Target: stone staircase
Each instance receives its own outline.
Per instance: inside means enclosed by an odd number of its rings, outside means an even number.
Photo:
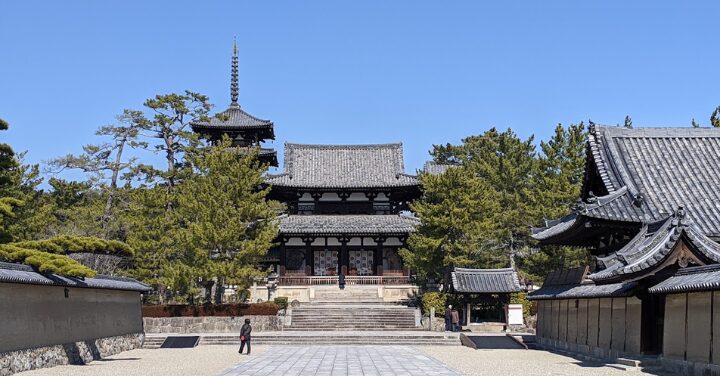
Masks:
[[[290,325],[285,327],[285,331],[408,331],[417,330],[416,324],[416,309],[392,304],[374,303],[366,303],[362,304],[352,303],[339,304],[334,302],[332,303],[315,303],[303,305],[292,309]]]
[[[417,331],[410,332],[404,331],[393,332],[389,331],[376,332],[370,331],[359,332],[355,331],[349,332],[338,331],[326,332],[311,332],[293,331],[291,332],[267,332],[253,333],[252,340],[253,345],[355,345],[420,345],[443,346],[457,346],[461,345],[458,333],[452,333]],[[209,333],[200,335],[199,346],[214,345],[232,345],[239,346],[240,342],[237,334],[225,334]],[[147,335],[153,340],[145,342],[143,348],[159,348],[166,338],[173,335],[163,334]]]
[[[163,343],[167,337],[167,335],[158,336],[150,335],[146,335],[144,339],[142,348],[153,349],[155,349],[160,348]]]

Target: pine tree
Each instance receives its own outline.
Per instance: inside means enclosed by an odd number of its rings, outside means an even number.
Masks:
[[[186,266],[194,268],[198,276],[204,281],[207,289],[214,281],[218,287],[214,302],[221,303],[223,285],[228,282],[240,286],[241,290],[248,287],[253,277],[261,275],[257,265],[272,245],[278,230],[275,220],[280,204],[266,200],[268,189],[257,190],[264,182],[263,176],[266,170],[258,161],[256,152],[230,148],[230,139],[226,137],[219,144],[189,155],[189,161],[197,172],[178,185],[176,207],[173,211],[182,225],[178,235],[182,246],[179,257]]]
[[[15,154],[11,146],[5,143],[0,143],[0,243],[4,243],[12,240],[12,235],[8,228],[8,220],[15,216],[14,212],[15,208],[23,204],[23,202],[17,198],[9,195],[9,191],[15,183],[15,174],[12,172],[17,169],[18,164],[15,158]],[[9,126],[6,120],[0,119],[0,131],[8,130]]]
[[[451,168],[441,175],[420,174],[424,194],[419,200],[411,204],[411,209],[420,218],[421,223],[417,231],[409,235],[408,248],[400,250],[401,255],[408,266],[423,280],[434,279],[448,281],[449,275],[453,267],[483,267],[506,266],[508,260],[492,240],[497,237],[497,229],[490,213],[497,213],[501,210],[496,191],[485,181],[474,176],[473,172],[463,166]]]
[[[112,141],[99,144],[83,146],[84,154],[77,156],[70,154],[52,161],[50,165],[61,171],[66,168],[79,169],[92,175],[93,179],[102,183],[103,193],[105,200],[100,223],[102,237],[106,238],[117,237],[117,234],[110,234],[111,222],[115,222],[115,209],[120,191],[118,182],[123,179],[129,182],[130,171],[136,164],[137,158],[123,158],[128,147],[146,146],[146,143],[137,141],[140,126],[144,121],[140,111],[124,110],[123,114],[117,116],[118,124],[102,126],[96,132],[96,136],[109,137]]]

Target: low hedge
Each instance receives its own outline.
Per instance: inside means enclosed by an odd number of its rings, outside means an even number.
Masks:
[[[143,306],[142,311],[143,317],[193,317],[216,316],[254,316],[277,315],[279,309],[278,305],[271,303],[256,303],[252,304],[226,304],[214,305],[210,304],[202,305],[161,305]]]

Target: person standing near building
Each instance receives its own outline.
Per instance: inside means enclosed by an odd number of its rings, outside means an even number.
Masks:
[[[452,305],[448,305],[448,306],[445,312],[445,331],[447,332],[451,331],[452,323]]]
[[[459,314],[457,310],[456,309],[452,309],[451,313],[452,329],[453,332],[457,332],[460,330],[459,319]]]
[[[241,328],[240,335],[241,346],[238,352],[239,352],[241,355],[246,344],[247,346],[247,355],[250,355],[251,349],[251,337],[252,327],[249,319],[245,319],[245,322]]]

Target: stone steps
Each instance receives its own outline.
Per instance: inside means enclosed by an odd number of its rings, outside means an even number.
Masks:
[[[153,336],[146,336],[143,343],[142,348],[151,349],[155,349],[160,348],[161,344],[162,345],[166,338],[166,336],[159,337]]]
[[[439,333],[420,331],[405,331],[383,332],[372,331],[360,332],[347,332],[339,331],[335,333],[325,332],[295,331],[297,332],[263,332],[252,335],[252,344],[259,345],[426,345],[459,346],[460,342],[458,334],[453,333]],[[238,335],[201,334],[199,345],[239,345],[240,343]],[[144,346],[144,348],[158,348],[168,335],[152,335],[148,343],[159,343],[156,347]]]

